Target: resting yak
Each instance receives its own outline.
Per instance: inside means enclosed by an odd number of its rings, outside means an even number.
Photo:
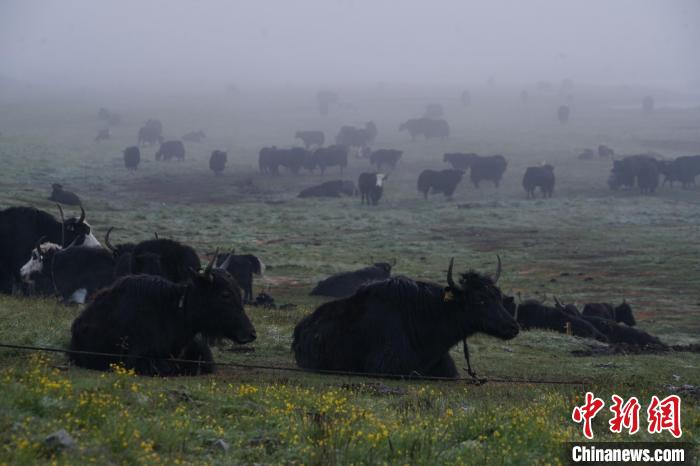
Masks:
[[[636,322],[631,307],[625,300],[618,306],[614,306],[608,303],[591,303],[585,304],[582,314],[584,316],[588,316],[599,317],[627,324],[629,326],[635,326]]]
[[[452,278],[453,259],[447,271],[447,287],[398,276],[363,286],[352,296],[323,304],[295,326],[292,346],[297,364],[303,368],[314,370],[345,371],[409,376],[414,375],[455,378],[459,374],[448,351],[462,340],[468,362],[466,338],[480,331],[504,339],[511,339],[518,334],[519,328],[515,320],[503,307],[501,293],[496,284],[500,270],[500,260],[497,274],[494,280],[472,270],[462,274],[457,285]],[[469,374],[475,376],[470,367]]]
[[[189,375],[214,372],[212,353],[203,339],[229,338],[239,343],[248,343],[256,339],[255,330],[243,309],[240,290],[231,276],[222,268],[213,269],[213,259],[203,272],[190,271],[190,277],[186,283],[176,284],[160,277],[139,275],[123,277],[111,286],[99,292],[71,326],[70,359],[78,366],[99,370],[108,370],[111,364],[120,363],[142,375]],[[77,352],[91,352],[117,354],[121,356],[106,356],[82,354]],[[177,359],[199,361],[189,363],[173,361]]]
[[[425,170],[420,173],[417,182],[417,190],[423,193],[425,199],[428,199],[428,193],[443,193],[446,198],[452,198],[457,186],[461,180],[464,173],[462,170],[450,169],[440,171],[432,170]]]
[[[516,317],[518,323],[523,330],[538,329],[547,329],[556,331],[560,333],[566,333],[567,324],[569,324],[573,335],[585,338],[592,338],[604,342],[608,341],[607,337],[597,330],[589,323],[580,317],[577,310],[557,304],[557,308],[544,305],[537,301],[532,300],[528,300],[517,306]]]
[[[190,270],[200,270],[201,264],[198,255],[191,247],[170,239],[161,238],[143,241],[137,244],[132,251],[130,270],[131,274],[155,273],[153,265],[154,259],[159,263],[157,269],[159,275],[175,283],[182,282],[190,278]]]
[[[318,185],[303,189],[298,196],[299,198],[318,197],[333,197],[337,198],[343,196],[352,196],[356,195],[357,190],[354,183],[348,180],[333,180]]]
[[[349,296],[356,292],[360,287],[374,281],[384,280],[390,276],[392,265],[384,262],[380,262],[368,267],[353,271],[337,273],[319,282],[310,294],[320,296],[328,296],[340,298]]]

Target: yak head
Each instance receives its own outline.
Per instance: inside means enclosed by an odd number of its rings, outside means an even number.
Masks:
[[[195,303],[196,309],[202,332],[210,337],[221,337],[228,338],[238,343],[248,343],[256,340],[256,332],[244,310],[240,288],[233,277],[226,270],[229,264],[230,256],[219,266],[215,268],[214,264],[218,255],[218,250],[202,272],[192,272],[191,282],[196,296]]]
[[[503,296],[500,290],[496,285],[501,272],[501,262],[499,256],[496,276],[492,278],[471,270],[461,274],[457,284],[453,279],[452,273],[454,259],[451,259],[447,274],[447,286],[444,291],[444,299],[455,311],[460,313],[460,320],[464,331],[465,337],[478,331],[503,339],[511,339],[519,333],[519,326],[511,314],[503,306]]]
[[[54,253],[62,249],[61,245],[49,242],[44,242],[45,237],[43,237],[38,240],[36,245],[31,254],[30,258],[20,269],[20,274],[24,282],[30,283],[33,281],[32,277],[42,273],[44,269],[44,264],[49,257],[53,256]]]
[[[614,308],[614,316],[616,321],[624,323],[630,326],[636,326],[636,321],[633,315],[631,306],[627,302],[623,300],[623,302],[619,305]]]
[[[80,206],[81,214],[77,219],[73,217],[66,220],[61,205],[57,204],[60,213],[62,225],[62,247],[67,244],[82,245],[90,247],[101,247],[99,242],[92,233],[90,224],[85,221],[86,214],[82,206]]]

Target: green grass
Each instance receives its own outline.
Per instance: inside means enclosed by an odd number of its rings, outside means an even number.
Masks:
[[[50,184],[58,181],[84,198],[90,222],[100,238],[113,225],[112,243],[150,238],[155,233],[191,243],[203,255],[219,247],[260,254],[267,267],[266,276],[255,285],[268,289],[278,302],[298,305],[290,310],[246,309],[259,333],[253,353],[230,352],[226,343],[214,349],[216,361],[294,367],[290,337],[295,324],[324,300],[307,295],[318,278],[380,260],[396,260],[395,273],[443,283],[449,257],[456,257],[456,268],[494,272],[497,253],[503,258],[502,290],[526,297],[557,297],[568,302],[628,300],[635,309],[639,326],[670,344],[700,343],[700,246],[700,197],[697,190],[660,189],[656,196],[609,192],[605,183],[610,162],[575,160],[579,149],[605,143],[624,154],[648,149],[640,142],[673,140],[700,144],[700,136],[688,125],[699,118],[697,110],[658,112],[651,120],[633,112],[611,111],[596,101],[578,101],[570,124],[564,127],[553,121],[554,99],[540,95],[527,115],[499,98],[467,109],[446,105],[453,136],[448,141],[414,142],[396,131],[399,122],[420,110],[420,99],[377,102],[358,93],[357,109],[319,119],[304,96],[188,96],[168,99],[97,101],[84,97],[20,103],[0,102],[0,207],[19,204],[54,210],[47,198]],[[580,428],[571,421],[571,411],[588,389],[608,402],[612,393],[640,398],[644,409],[650,396],[669,394],[669,385],[700,385],[700,355],[687,353],[576,357],[570,353],[591,343],[551,332],[532,331],[505,343],[483,335],[469,339],[473,365],[481,376],[502,379],[581,381],[583,386],[488,382],[480,387],[463,382],[405,382],[224,367],[210,377],[162,379],[136,377],[123,372],[101,374],[70,367],[62,354],[34,355],[15,350],[0,350],[0,463],[126,463],[243,464],[247,463],[540,464],[562,462],[562,442],[582,439]],[[384,197],[378,207],[359,206],[359,199],[302,200],[295,197],[299,189],[322,181],[319,175],[264,177],[255,172],[256,153],[264,145],[289,145],[296,129],[323,129],[330,140],[340,125],[375,119],[380,130],[377,146],[404,149],[404,156],[387,183]],[[52,299],[24,299],[2,296],[0,300],[0,342],[65,347],[77,308],[61,306]],[[476,191],[465,179],[450,202],[435,196],[424,202],[414,187],[420,169],[442,167],[441,153],[455,150],[505,154],[510,162],[500,190],[487,185]],[[210,137],[204,144],[188,144],[186,162],[157,164],[149,147],[142,151],[142,166],[134,175],[124,171],[120,150],[133,143],[139,123],[159,115],[170,137],[202,127]],[[545,160],[556,166],[557,185],[553,199],[528,201],[519,183],[525,168]],[[114,129],[114,139],[98,145],[91,142],[99,126],[93,115],[101,104],[125,113],[125,125]],[[695,441],[700,423],[699,400],[683,396],[683,440]],[[43,437],[62,427],[77,440],[76,448],[59,453],[45,451]],[[229,150],[229,166],[221,178],[208,172],[208,155],[215,147]],[[629,440],[606,432],[607,412],[595,419],[596,438]],[[355,180],[368,162],[353,159],[345,178]],[[212,445],[219,438],[232,446],[226,453]],[[631,439],[669,439],[640,433]],[[463,357],[455,348],[453,356],[461,368]]]

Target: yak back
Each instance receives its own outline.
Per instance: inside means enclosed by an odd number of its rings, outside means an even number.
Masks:
[[[385,279],[389,277],[391,270],[391,265],[387,263],[375,263],[374,265],[353,271],[336,273],[319,282],[310,294],[313,295],[337,297],[344,297],[349,296],[356,292],[361,286],[371,282]]]

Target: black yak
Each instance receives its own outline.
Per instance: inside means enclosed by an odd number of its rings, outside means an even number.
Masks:
[[[128,170],[132,170],[132,171],[137,169],[141,159],[140,151],[139,147],[135,146],[127,147],[123,152],[123,157],[125,166]]]
[[[512,316],[501,306],[502,295],[496,284],[500,270],[500,259],[497,276],[493,279],[473,271],[462,274],[457,285],[452,279],[452,259],[447,271],[447,287],[398,276],[363,286],[352,296],[323,304],[297,324],[294,331],[292,347],[297,364],[303,368],[314,370],[330,370],[410,376],[415,375],[456,378],[459,374],[448,351],[462,340],[468,362],[466,338],[480,331],[504,339],[511,339],[518,334],[519,328]],[[469,375],[475,375],[469,366]]]
[[[479,183],[484,180],[492,181],[497,188],[507,167],[507,162],[503,156],[499,155],[494,155],[492,156],[477,156],[473,158],[470,164],[470,178],[475,187],[479,188]]]
[[[687,188],[695,184],[695,179],[700,173],[700,155],[694,155],[692,156],[678,156],[673,162],[673,173],[682,184],[683,188]]]
[[[464,171],[468,170],[472,161],[479,157],[474,153],[445,153],[443,156],[443,162],[448,163],[455,169]]]
[[[222,151],[218,150],[214,150],[211,154],[209,162],[209,167],[216,175],[220,175],[224,170],[225,166],[227,162],[227,152]]]
[[[255,330],[243,309],[240,290],[226,270],[213,269],[211,262],[203,272],[190,271],[190,277],[185,283],[177,284],[160,277],[139,275],[123,277],[110,287],[99,292],[71,325],[70,351],[117,354],[121,356],[106,356],[69,353],[70,360],[78,366],[99,370],[108,370],[111,364],[119,363],[140,374],[164,376],[213,372],[214,368],[212,355],[203,339],[229,338],[239,343],[248,343],[256,339]],[[202,362],[196,363],[182,363],[168,359],[184,359]]]
[[[664,345],[657,337],[651,335],[644,331],[624,325],[622,325],[612,320],[600,317],[584,315],[583,319],[594,327],[600,332],[605,335],[610,343],[622,343],[641,346],[654,345]]]
[[[659,168],[658,161],[649,155],[636,155],[628,156],[620,160],[614,160],[608,182],[610,189],[617,190],[621,187],[626,187],[630,188],[637,184],[641,193],[654,193],[659,183]]]
[[[366,200],[368,205],[376,205],[381,198],[383,193],[383,183],[388,179],[388,175],[377,173],[362,172],[358,179],[358,186],[361,196],[361,204],[364,204]]]
[[[55,182],[52,186],[52,192],[48,200],[50,200],[61,204],[74,206],[78,206],[82,205],[80,198],[74,193],[70,191],[64,190],[62,185]]]
[[[333,180],[318,185],[303,189],[299,194],[298,197],[302,198],[315,197],[331,197],[352,196],[356,195],[357,190],[354,183],[348,180]]]
[[[550,165],[542,165],[544,166],[528,167],[524,175],[522,183],[528,198],[535,198],[535,189],[539,186],[543,198],[552,196],[555,183],[554,167]]]
[[[104,239],[105,246],[111,253],[115,261],[114,276],[118,277],[131,274],[131,260],[133,251],[136,247],[136,243],[125,243],[117,244],[116,246],[111,243],[110,238],[111,233],[115,227],[110,227],[107,232]],[[141,273],[150,273],[141,271]]]
[[[377,170],[381,170],[382,165],[387,165],[394,169],[397,163],[402,156],[403,152],[399,150],[391,149],[381,149],[373,151],[370,155],[370,164],[376,166]]]
[[[232,276],[243,290],[244,294],[243,298],[245,302],[253,302],[253,275],[263,276],[265,269],[265,265],[257,256],[250,254],[235,255],[232,251],[229,255],[221,254],[217,257],[217,266],[222,266],[226,264],[225,268]]]
[[[529,330],[534,328],[554,330],[560,333],[566,333],[567,325],[569,323],[573,335],[585,338],[593,338],[603,342],[607,342],[607,338],[590,324],[577,315],[578,313],[562,307],[552,307],[544,305],[537,301],[529,300],[522,303],[517,306],[517,321],[523,330]]]
[[[426,200],[429,192],[433,194],[438,193],[443,193],[446,198],[452,198],[457,186],[461,180],[464,174],[463,170],[449,169],[439,171],[433,170],[425,170],[420,173],[417,182],[417,190],[423,194]]]
[[[446,121],[441,119],[420,118],[418,119],[410,119],[403,123],[399,127],[399,131],[408,130],[412,140],[421,135],[426,139],[437,138],[444,139],[449,137],[450,131],[449,125]]]
[[[140,242],[134,247],[131,258],[130,271],[133,274],[154,273],[153,260],[154,256],[158,258],[159,265],[156,270],[160,271],[159,275],[175,283],[186,281],[190,276],[190,271],[201,269],[201,263],[197,254],[191,247],[170,239],[159,238]]]
[[[343,173],[343,169],[347,167],[348,161],[348,146],[344,145],[336,145],[338,144],[327,147],[317,149],[314,153],[314,158],[320,169],[323,175],[325,172],[326,168],[333,166],[339,166],[341,175]]]
[[[279,167],[283,167],[290,172],[298,175],[302,167],[304,167],[312,156],[310,152],[305,149],[300,147],[296,147],[288,149],[280,149],[274,147],[266,147],[260,150],[258,161],[260,171],[264,173],[279,174]]]
[[[604,318],[624,323],[630,326],[635,326],[636,322],[631,307],[624,299],[621,304],[617,306],[607,303],[589,303],[585,304],[582,314],[584,316],[591,316]]]
[[[158,150],[155,154],[155,158],[157,161],[162,160],[166,161],[174,158],[180,161],[184,160],[185,156],[185,150],[184,145],[182,141],[176,140],[171,140],[162,142]]]
[[[335,140],[337,145],[344,145],[349,147],[362,148],[366,147],[373,142],[377,135],[377,129],[375,124],[371,121],[366,123],[364,128],[358,128],[351,126],[342,126],[338,133]]]
[[[325,139],[325,134],[321,131],[297,131],[295,134],[295,138],[301,139],[305,146],[307,150],[313,146],[320,147],[324,145]]]
[[[342,272],[334,274],[319,282],[310,293],[310,295],[338,297],[337,298],[350,296],[354,293],[362,286],[372,282],[386,279],[390,276],[392,265],[384,262],[380,262],[358,270],[347,272]]]
[[[156,143],[163,144],[163,139],[162,135],[163,129],[162,123],[156,119],[149,119],[144,126],[139,129],[138,136],[138,146],[149,144],[147,145],[155,145]]]

